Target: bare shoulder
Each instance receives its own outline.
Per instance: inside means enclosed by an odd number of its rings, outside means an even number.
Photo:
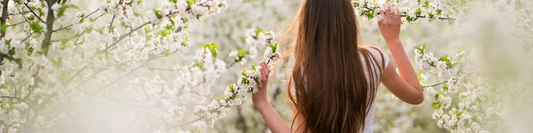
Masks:
[[[378,47],[371,45],[365,45],[363,46],[359,46],[359,51],[361,51],[363,53],[371,53],[375,55],[376,56],[388,56],[388,55],[385,51]]]

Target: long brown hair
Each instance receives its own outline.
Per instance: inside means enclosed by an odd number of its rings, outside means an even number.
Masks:
[[[383,68],[379,65],[375,55],[371,54],[367,47],[359,46],[360,40],[358,21],[350,0],[303,0],[301,7],[296,19],[282,39],[283,41],[287,33],[295,26],[297,27],[293,45],[289,51],[285,56],[294,55],[294,62],[287,86],[287,92],[292,92],[291,89],[294,85],[295,94],[288,93],[288,98],[294,107],[293,115],[294,119],[291,125],[294,125],[296,116],[300,115],[306,120],[302,123],[306,125],[304,132],[314,132],[318,133],[329,132],[360,132],[364,130],[365,124],[365,119],[375,98],[378,84]],[[301,125],[296,125],[296,130],[303,130],[297,128]],[[384,54],[380,54],[382,60]],[[363,59],[366,63],[362,63]],[[383,59],[381,64],[384,64]]]

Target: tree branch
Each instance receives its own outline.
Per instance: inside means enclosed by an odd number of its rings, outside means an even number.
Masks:
[[[41,22],[46,23],[42,18],[41,20],[41,17],[34,12],[28,5],[27,3],[24,3],[25,6],[38,18]],[[49,6],[49,10],[48,15],[52,14],[52,18],[53,16],[53,9],[52,11],[51,6]]]
[[[59,29],[54,30],[54,32],[55,32],[69,28],[73,26],[75,24],[70,24],[70,25],[63,27]],[[98,9],[96,9],[96,10],[87,15],[82,18],[82,20],[87,18],[98,11],[100,10]]]
[[[48,10],[47,19],[46,23],[47,27],[46,31],[44,35],[44,39],[42,40],[42,44],[41,48],[44,49],[48,49],[51,42],[50,42],[52,34],[53,34],[53,26],[55,19],[54,15],[54,11],[51,9],[52,5],[54,5],[56,1],[54,0],[49,0],[47,1],[48,5]],[[49,50],[46,50],[45,53],[46,56]],[[26,3],[24,4],[29,8]]]
[[[5,98],[16,99],[22,102],[23,102],[27,103],[22,99],[17,97],[11,96],[0,96],[0,98]]]
[[[172,69],[159,68],[147,67],[143,67],[141,68],[152,69],[158,70],[169,71],[176,71]]]
[[[3,0],[2,17],[1,15],[0,22],[0,26],[4,25],[5,24],[6,24],[8,12],[8,8],[9,0]],[[0,38],[3,38],[4,37],[6,33],[5,31],[1,31],[1,35]],[[2,61],[1,59],[0,61]]]
[[[447,83],[447,81],[444,81],[439,83],[431,85],[422,86],[422,88],[433,87],[444,84],[445,83]]]

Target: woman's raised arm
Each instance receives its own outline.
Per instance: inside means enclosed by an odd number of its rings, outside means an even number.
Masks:
[[[422,89],[415,71],[405,51],[399,38],[399,35],[401,27],[401,15],[400,11],[398,7],[394,7],[391,3],[386,3],[380,8],[383,19],[378,24],[381,32],[397,64],[401,77],[395,70],[394,65],[389,65],[385,70],[383,75],[382,82],[385,86],[388,89],[399,98],[404,101],[411,104],[420,104],[424,99]],[[391,60],[388,64],[392,64]]]
[[[261,65],[261,69],[260,67],[261,75],[259,80],[258,78],[258,92],[252,94],[252,99],[254,104],[258,109],[262,117],[271,131],[274,133],[291,133],[292,131],[286,123],[284,122],[276,111],[268,101],[267,98],[267,93],[268,79],[270,71],[267,66],[265,62],[264,61],[260,63]]]

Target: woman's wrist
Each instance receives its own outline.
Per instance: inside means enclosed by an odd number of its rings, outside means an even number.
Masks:
[[[261,109],[266,107],[271,106],[268,100],[263,100],[265,101],[261,101],[253,102],[256,107],[256,108]]]
[[[385,40],[388,46],[391,47],[399,46],[402,47],[401,45],[401,41],[399,37],[394,39],[389,39]]]

